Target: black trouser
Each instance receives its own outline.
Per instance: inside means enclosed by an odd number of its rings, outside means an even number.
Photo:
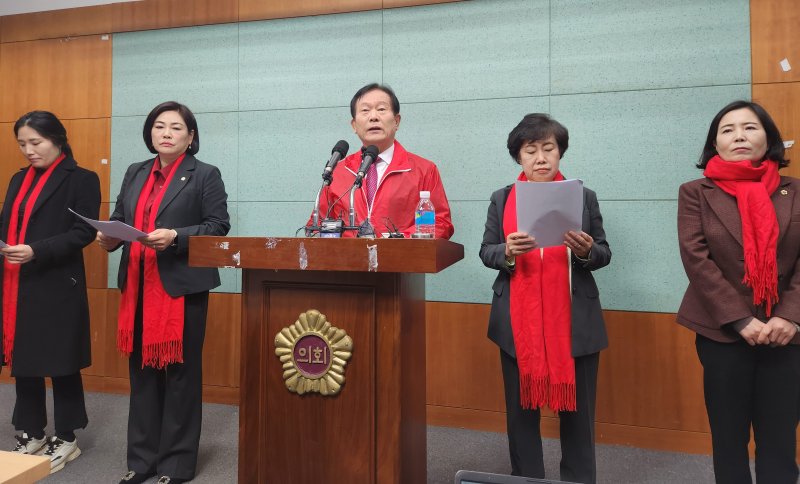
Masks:
[[[81,428],[85,428],[88,423],[81,374],[79,372],[71,375],[51,377],[53,390],[55,430],[57,434],[69,433]],[[16,391],[16,401],[12,418],[12,422],[16,430],[35,435],[43,431],[47,425],[45,377],[15,377]]]
[[[576,412],[559,412],[562,459],[560,463],[560,480],[591,484],[596,483],[596,471],[594,422],[599,352],[575,358],[576,394]],[[501,363],[504,383],[507,419],[507,430],[513,475],[538,478],[545,478],[542,444],[540,429],[540,410],[524,410],[520,404],[520,393],[519,370],[516,360],[501,350]]]
[[[797,484],[798,468],[796,461],[796,433],[800,400],[800,347],[793,345],[772,348],[764,345],[750,346],[745,342],[721,343],[696,335],[696,349],[704,370],[704,386],[705,400],[712,436],[714,470],[717,484],[751,484],[752,480],[749,464],[748,445],[752,426],[756,447],[756,479],[759,484]]]
[[[149,367],[142,368],[142,292],[141,290],[135,316],[133,349],[129,362],[131,392],[127,441],[128,445],[127,460],[129,470],[139,473],[155,473],[181,479],[192,479],[195,475],[202,419],[202,353],[205,331],[208,302],[208,292],[186,295],[184,299],[185,309],[183,340],[183,363],[172,364],[160,370]]]

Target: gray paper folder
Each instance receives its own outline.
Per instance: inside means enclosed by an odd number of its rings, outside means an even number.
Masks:
[[[549,182],[529,182],[517,181],[515,185],[518,231],[525,232],[534,237],[539,247],[546,247],[563,245],[565,233],[571,230],[580,231],[582,224],[583,200],[583,185],[581,180],[572,179],[568,180]]]

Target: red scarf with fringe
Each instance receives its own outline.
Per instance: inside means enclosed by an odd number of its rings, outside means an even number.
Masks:
[[[778,222],[771,196],[777,188],[780,182],[777,163],[766,159],[758,167],[753,167],[750,160],[732,162],[726,161],[717,155],[709,160],[704,171],[704,176],[709,178],[724,191],[736,198],[742,224],[742,234],[745,269],[743,283],[753,290],[753,303],[757,306],[764,303],[767,317],[771,315],[772,306],[778,302],[777,281],[777,243],[779,232]]]
[[[11,246],[25,243],[25,236],[32,211],[36,201],[48,179],[55,169],[66,156],[62,153],[45,171],[40,177],[26,203],[21,228],[19,224],[19,208],[21,203],[30,189],[36,174],[36,170],[33,166],[29,166],[19,190],[12,205],[6,243]],[[10,366],[12,362],[12,357],[15,335],[19,286],[19,278],[22,264],[11,264],[4,258],[3,263],[3,322],[3,348],[5,364]]]
[[[571,354],[571,307],[570,252],[564,245],[535,250],[515,257],[516,268],[511,276],[510,301],[510,316],[520,376],[521,406],[526,409],[535,409],[547,406],[556,412],[576,410],[576,392],[574,359]],[[516,190],[512,185],[504,210],[503,228],[506,237],[517,230]],[[565,180],[559,171],[553,181]],[[516,180],[527,181],[523,172]]]
[[[184,296],[172,297],[165,291],[158,272],[156,251],[145,247],[135,240],[130,247],[126,280],[121,299],[118,319],[117,348],[121,352],[129,356],[133,349],[133,337],[134,321],[138,299],[141,258],[144,254],[144,261],[142,353],[142,368],[149,366],[160,369],[172,363],[183,363]],[[157,157],[147,181],[139,196],[134,217],[134,226],[150,234],[155,228],[155,221],[160,204],[174,175],[186,155],[183,155],[176,160],[161,190],[153,201],[148,220],[144,220],[145,206],[156,182],[156,172],[161,165]]]

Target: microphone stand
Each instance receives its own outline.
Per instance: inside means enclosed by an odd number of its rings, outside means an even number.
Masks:
[[[361,189],[362,187],[363,179],[357,176],[354,182],[352,189],[350,190],[349,203],[349,225],[342,228],[345,230],[355,230],[357,233],[357,237],[361,237],[363,233],[362,227],[356,225],[355,196],[356,189]],[[365,223],[369,224],[368,219],[365,219]]]
[[[319,210],[321,194],[325,187],[329,185],[329,180],[324,180],[316,195],[314,207],[312,213],[311,221],[311,225],[305,227],[306,236],[309,237],[316,231],[318,232],[320,229],[319,218]]]
[[[352,230],[357,228],[355,225],[356,218],[356,214],[354,206],[355,189],[350,191],[349,204],[350,204],[349,211],[349,227],[345,228]],[[354,188],[361,189],[361,183],[359,180]]]

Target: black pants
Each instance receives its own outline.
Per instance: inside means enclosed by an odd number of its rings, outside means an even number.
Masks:
[[[717,484],[751,484],[748,449],[751,425],[756,445],[756,479],[759,484],[796,484],[798,479],[798,467],[795,460],[796,448],[796,433],[800,400],[800,347],[793,345],[772,348],[764,345],[750,346],[745,342],[720,343],[697,334],[696,349],[704,370],[704,393],[712,436],[714,470]]]
[[[57,434],[71,432],[77,429],[85,428],[88,423],[81,374],[79,372],[71,375],[51,377],[53,390],[55,430]],[[12,423],[16,430],[26,432],[30,434],[39,434],[47,425],[45,377],[15,377],[16,391],[16,401],[12,418]]]
[[[560,463],[560,480],[591,484],[596,482],[595,436],[594,423],[599,352],[575,358],[576,388],[576,412],[559,412],[562,459]],[[520,387],[519,370],[516,359],[500,350],[504,384],[507,418],[507,430],[513,475],[538,478],[545,478],[541,433],[540,428],[540,410],[524,410],[520,404]]]
[[[129,362],[131,391],[127,443],[127,462],[129,470],[139,473],[155,473],[181,479],[192,479],[195,475],[202,419],[202,351],[204,340],[208,302],[208,292],[186,295],[183,340],[183,363],[169,365],[164,369],[158,370],[151,367],[142,368],[142,303],[140,290],[140,298],[135,316],[133,349]]]

